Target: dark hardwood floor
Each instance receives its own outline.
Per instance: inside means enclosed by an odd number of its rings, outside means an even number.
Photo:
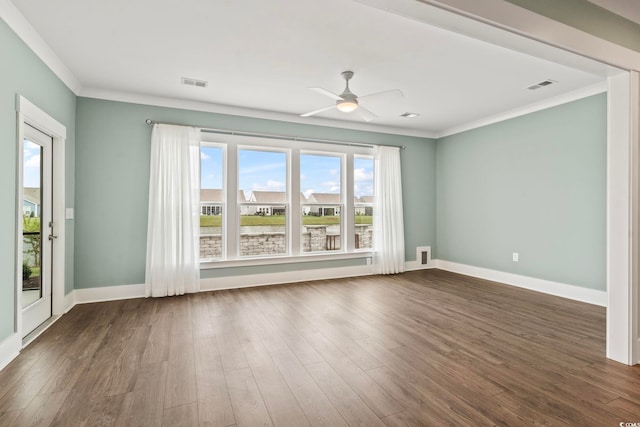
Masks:
[[[506,425],[619,426],[621,422],[640,422],[640,368],[622,365],[605,359],[605,309],[434,269],[395,276],[378,276],[204,293],[172,298],[117,301],[76,306],[22,352],[0,375],[0,426],[301,426]]]

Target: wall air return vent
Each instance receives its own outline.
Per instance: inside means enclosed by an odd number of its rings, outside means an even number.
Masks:
[[[419,265],[430,265],[431,263],[431,247],[429,246],[423,246],[419,247],[416,247],[416,260]]]
[[[208,82],[206,81],[189,78],[183,77],[181,79],[181,83],[188,86],[193,86],[198,87],[205,88],[208,86]]]
[[[531,90],[535,90],[557,83],[557,81],[549,79],[543,81],[527,87],[527,89]]]

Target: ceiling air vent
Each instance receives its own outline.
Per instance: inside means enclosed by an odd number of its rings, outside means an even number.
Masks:
[[[206,81],[189,78],[183,77],[181,79],[181,83],[188,86],[193,86],[198,87],[205,88],[208,86],[208,82]]]
[[[557,81],[549,79],[545,80],[536,84],[527,87],[527,89],[532,90],[534,90],[557,83]]]

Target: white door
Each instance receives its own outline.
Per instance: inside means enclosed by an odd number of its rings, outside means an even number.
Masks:
[[[22,237],[22,330],[23,338],[52,316],[52,242],[55,237],[55,225],[52,211],[53,141],[52,137],[25,123],[22,145],[23,155],[23,205],[21,223]]]

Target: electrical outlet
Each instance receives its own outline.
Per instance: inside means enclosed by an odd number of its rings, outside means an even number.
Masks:
[[[366,258],[366,263],[367,265],[371,265],[371,258]]]
[[[512,255],[512,259],[514,262],[518,262],[519,260],[519,253],[515,252]]]

